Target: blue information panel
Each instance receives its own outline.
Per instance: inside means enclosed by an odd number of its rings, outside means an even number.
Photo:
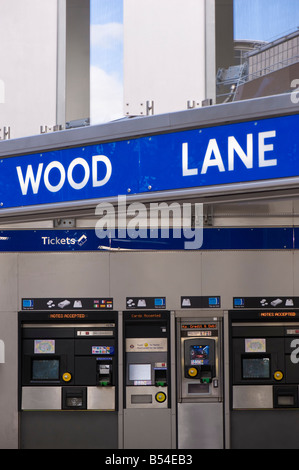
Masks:
[[[148,230],[148,237],[144,239],[139,238],[133,239],[128,237],[122,238],[109,238],[99,239],[93,229],[81,230],[74,229],[72,230],[8,230],[0,231],[0,252],[71,252],[127,250],[165,250],[185,250],[185,240],[183,233],[181,238],[175,238],[170,230],[168,238],[161,238],[161,231],[157,237],[153,238]],[[211,228],[203,229],[203,242],[200,248],[193,248],[203,250],[286,250],[299,249],[299,231],[292,228]]]
[[[220,126],[169,133],[94,145],[90,145],[7,158],[0,161],[0,208],[4,209],[16,207],[69,202],[159,191],[212,186],[243,182],[249,182],[299,176],[299,144],[298,139],[299,115],[286,116]]]

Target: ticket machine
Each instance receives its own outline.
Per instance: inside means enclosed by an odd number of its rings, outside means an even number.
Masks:
[[[222,317],[206,316],[211,312],[197,312],[192,312],[192,316],[184,316],[177,318],[177,421],[178,449],[220,449],[224,447],[223,413],[222,349]]]
[[[166,311],[153,312],[149,311],[135,311],[133,312],[124,312],[124,444],[124,448],[170,448],[175,445],[173,435],[171,383],[171,365],[170,348],[171,326],[171,313]]]
[[[99,312],[87,312],[78,314],[73,312],[56,313],[40,312],[19,312],[19,319],[19,400],[20,422],[20,448],[118,448],[117,394],[118,386],[117,312]]]
[[[299,353],[299,311],[283,310],[269,310],[265,311],[255,310],[238,310],[229,312],[230,330],[230,432],[231,448],[269,448],[278,449],[299,448]]]

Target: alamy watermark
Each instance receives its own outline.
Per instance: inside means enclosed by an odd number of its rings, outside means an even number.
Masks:
[[[144,204],[140,202],[133,202],[127,205],[126,196],[118,196],[117,206],[106,202],[99,203],[96,207],[95,213],[99,218],[96,223],[95,229],[96,236],[101,239],[109,238],[126,239],[156,239],[160,237],[164,239],[171,238],[182,238],[184,241],[184,249],[195,250],[201,248],[203,241],[203,203],[182,203],[174,202],[168,203],[164,202]]]
[[[293,104],[298,104],[299,102],[299,79],[293,79],[291,83],[291,89],[296,88],[295,90],[291,92],[291,100]]]

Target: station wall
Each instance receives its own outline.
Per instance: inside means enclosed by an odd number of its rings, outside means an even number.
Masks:
[[[1,287],[0,308],[0,338],[5,342],[5,363],[0,365],[0,449],[18,448],[18,340],[17,313],[21,308],[21,298],[26,297],[113,297],[115,310],[126,310],[126,296],[165,296],[167,310],[180,310],[180,295],[221,295],[221,310],[231,309],[233,296],[295,296],[299,288],[299,253],[293,250],[237,251],[165,252],[74,253],[5,253],[0,255],[0,283]]]

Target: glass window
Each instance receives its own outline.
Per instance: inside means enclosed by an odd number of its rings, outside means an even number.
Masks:
[[[299,4],[298,0],[273,0],[269,1],[261,0],[252,0],[248,1],[240,0],[234,0],[234,39],[244,39],[262,41],[268,42],[286,35],[297,30],[299,23]]]
[[[236,96],[232,99],[237,100],[254,98],[292,91],[288,74],[283,74],[279,71],[285,67],[289,67],[299,61],[297,45],[299,40],[299,0],[272,0],[268,3],[264,0],[253,0],[249,1],[239,0],[234,0],[234,46],[240,48],[241,43],[243,47],[243,55],[248,64],[247,70],[237,88]],[[255,56],[257,65],[253,67],[254,61]],[[269,80],[268,74],[273,74]],[[252,83],[253,79],[257,81]]]
[[[91,124],[98,124],[114,120],[123,117],[123,0],[91,0],[90,5],[91,16],[90,33],[90,110],[90,118]]]

